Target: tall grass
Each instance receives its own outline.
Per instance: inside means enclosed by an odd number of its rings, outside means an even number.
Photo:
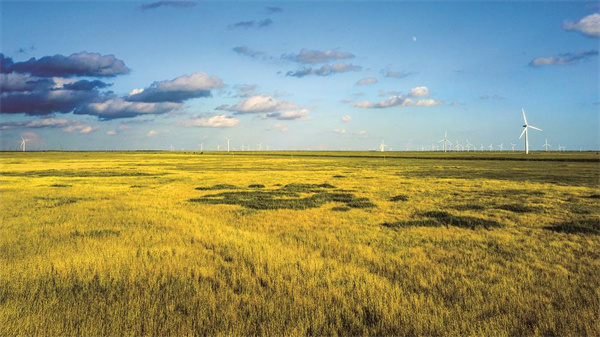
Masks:
[[[375,158],[195,155],[179,153],[1,153],[0,162],[0,336],[61,335],[583,335],[600,335],[600,199],[591,197],[600,193],[598,162],[549,162],[430,160],[404,159],[400,162]],[[312,200],[309,207],[254,207],[264,196],[274,205],[303,204]],[[368,200],[372,207],[347,207],[351,200]],[[233,202],[193,202],[227,198]]]

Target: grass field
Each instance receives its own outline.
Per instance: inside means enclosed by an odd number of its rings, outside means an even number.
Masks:
[[[535,153],[530,156],[508,153],[374,153],[335,153],[285,152],[236,154],[159,152],[103,153],[4,153],[0,154],[0,335],[87,335],[490,335],[600,335],[600,158],[597,153]]]

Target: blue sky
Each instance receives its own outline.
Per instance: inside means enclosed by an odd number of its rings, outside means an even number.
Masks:
[[[573,150],[600,149],[600,98],[598,57],[600,18],[597,2],[343,2],[199,2],[175,1],[121,2],[0,2],[2,55],[0,122],[0,148],[18,150],[22,137],[28,139],[28,149],[103,150],[165,149],[194,150],[203,142],[205,151],[226,145],[225,137],[233,138],[232,147],[250,146],[255,150],[262,141],[264,149],[376,149],[382,139],[394,150],[419,150],[443,138],[445,131],[452,143],[499,146],[523,148],[521,107],[526,110],[529,122],[544,132],[531,131],[530,147],[540,149],[546,138],[555,150],[559,144]]]

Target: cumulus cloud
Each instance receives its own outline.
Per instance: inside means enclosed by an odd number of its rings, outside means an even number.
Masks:
[[[341,134],[345,134],[346,132],[346,130],[344,129],[334,129],[333,132],[336,133]]]
[[[360,108],[385,108],[399,106],[430,106],[443,105],[443,101],[436,100],[430,99],[424,99],[414,100],[410,98],[427,96],[431,93],[428,88],[423,86],[424,87],[416,87],[410,90],[409,95],[394,95],[386,99],[376,102],[364,101],[355,103],[354,106]]]
[[[7,58],[0,54],[2,66],[1,71],[5,73],[17,72],[18,73],[27,73],[39,77],[69,77],[78,76],[101,77],[112,77],[118,75],[130,73],[130,70],[123,61],[118,59],[113,55],[102,55],[98,53],[89,53],[84,51],[68,56],[58,55],[50,56],[46,56],[39,59],[32,58],[27,61],[14,63],[11,58]]]
[[[214,76],[210,77],[206,74],[202,72],[197,72],[190,75],[186,75],[180,76],[172,80],[168,80],[155,82],[148,88],[141,90],[136,90],[124,98],[131,102],[167,102],[180,103],[191,98],[207,97],[211,95],[210,90],[223,87],[223,83],[221,79]]]
[[[484,95],[480,96],[480,99],[484,100],[491,99],[501,100],[506,98],[500,95],[495,94],[491,96],[488,95]],[[455,105],[457,104],[453,104],[451,105]]]
[[[577,22],[565,21],[563,28],[568,31],[576,31],[586,36],[596,38],[600,38],[600,14],[596,13],[584,17]]]
[[[140,6],[140,9],[145,10],[151,9],[155,9],[161,7],[169,7],[188,8],[196,6],[196,2],[195,1],[185,0],[160,0],[162,1],[151,2],[153,3],[144,4]]]
[[[8,122],[0,123],[0,129],[3,130],[17,128],[51,128],[64,127],[69,125],[74,122],[66,119],[46,118],[44,119],[38,119],[31,121],[26,121]]]
[[[584,59],[596,56],[598,55],[598,51],[594,50],[588,51],[580,51],[573,53],[566,53],[551,57],[539,57],[532,60],[528,65],[532,67],[537,67],[549,65],[563,65],[572,64]]]
[[[430,93],[429,89],[427,87],[423,86],[419,87],[416,87],[411,89],[409,93],[410,96],[413,97],[421,97],[428,96]]]
[[[188,127],[201,127],[222,128],[226,128],[233,127],[239,124],[240,120],[235,118],[230,117],[224,114],[218,115],[208,118],[197,118],[188,120],[183,122],[182,125]]]
[[[65,83],[63,86],[64,89],[71,90],[81,90],[88,91],[93,90],[97,88],[105,88],[111,85],[111,84],[106,83],[99,80],[87,81],[89,80],[81,80],[75,82],[69,83]]]
[[[268,113],[265,118],[272,118],[282,120],[289,120],[306,119],[310,115],[310,111],[307,109],[299,109],[301,110],[296,110],[284,112],[276,112]]]
[[[234,105],[222,105],[215,108],[218,110],[232,111],[238,113],[258,113],[279,112],[277,111],[296,109],[296,104],[286,101],[278,101],[269,95],[264,94],[249,97],[241,101]]]
[[[110,130],[105,133],[108,135],[117,135],[117,132],[113,130]]]
[[[41,90],[48,90],[56,86],[56,82],[51,79],[34,77],[28,74],[12,73],[5,74],[0,72],[0,92],[23,92]]]
[[[343,103],[347,103],[345,104],[353,102],[356,100],[353,98],[345,98],[340,101]]]
[[[346,123],[351,121],[352,119],[352,117],[350,115],[346,115],[342,117],[341,120],[342,122]]]
[[[30,115],[47,115],[54,112],[67,113],[82,105],[92,101],[98,97],[98,91],[67,90],[49,90],[45,91],[1,92],[0,99],[2,103],[0,110],[3,113],[24,113]]]
[[[172,111],[181,107],[181,103],[165,102],[152,103],[144,102],[137,102],[127,101],[121,98],[113,97],[109,97],[109,98],[81,106],[74,110],[74,114],[83,114],[92,115],[104,120],[120,118],[128,118],[143,115],[163,114]]]
[[[302,69],[295,72],[289,71],[286,76],[298,77],[302,77],[310,75],[327,76],[338,73],[342,73],[352,71],[359,71],[362,69],[360,66],[356,66],[352,64],[342,63],[335,63],[331,65],[324,65],[318,68],[313,68],[311,67]]]
[[[368,78],[363,78],[358,81],[357,81],[356,85],[368,85],[377,83],[378,81],[376,78],[372,77],[366,77]]]
[[[284,54],[280,58],[301,63],[321,63],[338,60],[346,59],[350,59],[355,57],[354,55],[348,52],[342,52],[335,50],[327,50],[323,51],[302,49],[298,54]]]
[[[70,125],[62,129],[62,131],[67,133],[78,132],[81,134],[86,134],[95,131],[99,129],[99,127],[98,127],[87,125],[76,123],[77,124]]]

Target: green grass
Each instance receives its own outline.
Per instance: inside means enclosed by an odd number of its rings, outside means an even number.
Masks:
[[[361,335],[600,336],[600,246],[600,162],[596,153],[533,153],[530,157],[517,153],[389,153],[367,152],[329,152],[197,153],[163,152],[59,153],[0,152],[0,336],[12,336],[273,335]]]

